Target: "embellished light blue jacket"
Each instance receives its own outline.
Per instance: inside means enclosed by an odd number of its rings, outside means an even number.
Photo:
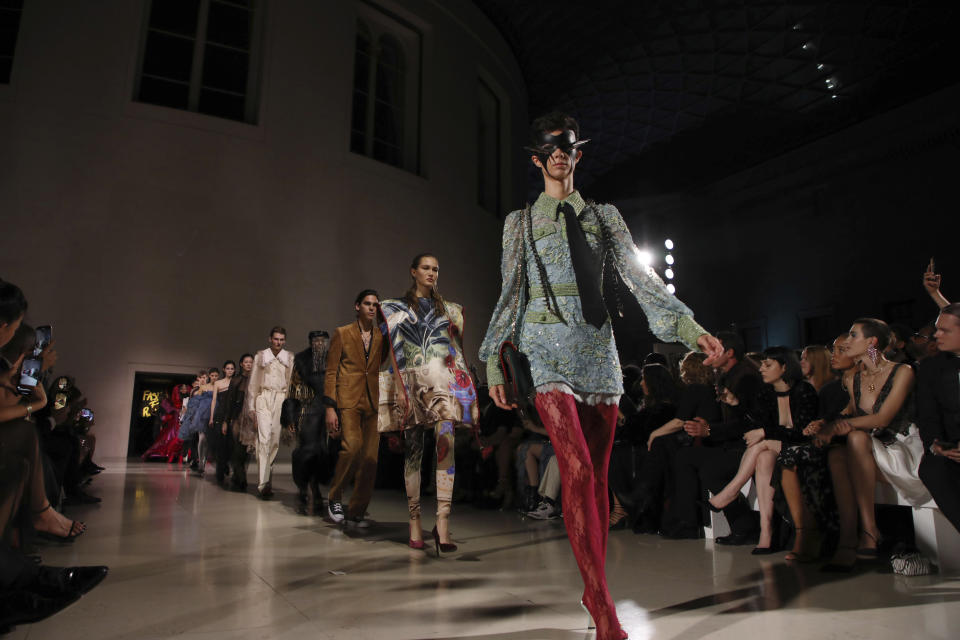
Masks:
[[[610,256],[622,279],[644,310],[653,335],[666,342],[680,342],[695,350],[697,338],[707,332],[694,321],[692,311],[669,292],[654,270],[639,263],[632,238],[618,210],[610,204],[588,206],[576,191],[562,201],[542,193],[530,209],[533,245],[521,211],[514,211],[507,217],[503,231],[502,290],[480,350],[480,358],[486,362],[488,385],[504,384],[499,362],[499,349],[504,341],[514,342],[529,358],[535,387],[553,383],[567,384],[576,394],[623,394],[622,373],[609,319],[598,329],[584,321],[567,239],[564,216],[556,212],[562,202],[571,203],[579,218],[590,248],[598,255],[603,249],[603,226],[609,231]],[[533,250],[538,253],[559,307],[560,316],[549,310]]]

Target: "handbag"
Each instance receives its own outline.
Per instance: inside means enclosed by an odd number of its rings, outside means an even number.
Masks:
[[[535,392],[531,369],[528,357],[517,348],[515,344],[506,340],[501,346],[499,353],[499,362],[504,375],[507,400],[510,404],[515,404],[524,412],[536,420],[537,415],[534,402]]]

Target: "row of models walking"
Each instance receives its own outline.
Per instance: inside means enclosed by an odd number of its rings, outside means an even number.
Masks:
[[[565,527],[585,586],[580,602],[593,617],[598,640],[626,639],[634,605],[615,606],[606,584],[605,563],[609,513],[607,478],[619,399],[623,391],[621,369],[603,291],[604,273],[610,273],[640,304],[657,338],[705,351],[707,366],[724,353],[721,344],[695,321],[691,310],[670,293],[655,272],[634,259],[636,247],[617,208],[586,201],[574,187],[574,172],[584,144],[575,118],[556,112],[535,120],[531,128],[530,157],[543,176],[544,189],[533,205],[509,214],[503,229],[502,290],[481,347],[492,399],[501,409],[512,410],[525,403],[506,387],[500,352],[505,344],[516,346],[529,362],[533,406],[524,408],[542,421],[555,451],[560,470]],[[410,266],[412,284],[402,298],[381,300],[375,290],[362,290],[354,300],[355,321],[336,329],[328,341],[325,332],[311,333],[311,348],[295,356],[284,349],[286,331],[276,326],[270,333],[270,347],[251,357],[249,379],[241,362],[241,379],[247,381],[241,411],[224,416],[223,433],[240,432],[224,441],[244,442],[244,431],[254,435],[261,498],[271,496],[271,472],[285,425],[297,425],[298,446],[294,453],[294,478],[299,490],[298,508],[305,513],[308,486],[313,488],[315,511],[322,502],[313,463],[327,438],[340,438],[328,494],[327,515],[335,522],[364,528],[375,479],[380,433],[403,432],[404,474],[409,510],[409,546],[424,548],[420,492],[425,433],[432,430],[436,442],[437,521],[431,532],[438,552],[457,550],[450,537],[449,516],[456,467],[453,452],[454,430],[477,422],[477,394],[462,351],[463,314],[461,306],[443,299],[438,290],[439,260],[432,254],[416,255]],[[345,506],[344,490],[352,481],[355,487]],[[244,469],[236,468],[233,479],[246,477]],[[238,406],[236,398],[228,393],[230,407]],[[231,382],[228,391],[244,384]]]

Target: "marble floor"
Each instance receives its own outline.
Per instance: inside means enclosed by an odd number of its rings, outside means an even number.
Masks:
[[[75,510],[72,515],[86,521],[90,529],[73,544],[41,548],[46,565],[107,564],[111,572],[102,584],[65,611],[39,624],[18,627],[9,637],[48,640],[66,638],[110,640],[171,638],[196,639],[419,639],[434,638],[586,640],[594,637],[578,604],[582,585],[561,522],[522,520],[519,515],[455,505],[452,532],[461,550],[438,558],[434,550],[416,551],[406,547],[405,501],[396,491],[378,492],[369,511],[376,524],[364,535],[342,530],[317,517],[294,515],[289,466],[278,469],[277,499],[268,502],[218,489],[209,477],[202,480],[166,464],[113,461],[89,489],[103,498],[102,505]],[[608,577],[615,600],[631,599],[645,608],[630,636],[633,640],[715,638],[885,638],[960,638],[960,580],[935,576],[904,578],[875,567],[840,577],[828,577],[815,566],[788,566],[781,554],[763,559],[749,555],[750,547],[716,547],[709,541],[670,541],[618,530],[609,537]]]

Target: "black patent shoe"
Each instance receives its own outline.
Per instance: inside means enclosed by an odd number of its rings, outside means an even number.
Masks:
[[[105,566],[82,566],[61,568],[57,567],[40,566],[35,585],[32,590],[44,597],[56,597],[66,594],[84,595],[98,585],[107,576],[109,569]]]
[[[720,536],[715,538],[715,542],[721,545],[736,546],[752,544],[756,544],[758,540],[758,534],[752,534],[732,533],[726,536]]]
[[[27,590],[19,590],[7,592],[0,591],[0,634],[6,633],[16,625],[34,623],[45,619],[68,607],[80,598],[80,594],[76,593],[61,594],[53,597],[46,597]]]

